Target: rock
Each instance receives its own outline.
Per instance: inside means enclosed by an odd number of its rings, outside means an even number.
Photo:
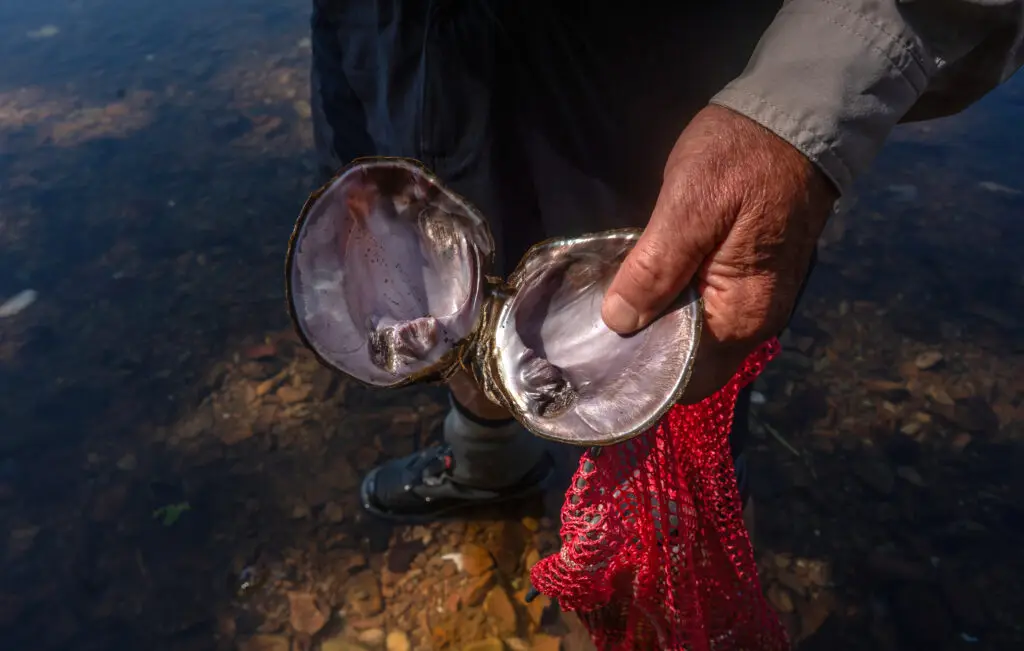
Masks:
[[[494,560],[489,551],[482,546],[470,543],[463,546],[461,550],[462,558],[462,569],[471,577],[477,577],[484,574],[493,568],[495,564]]]
[[[961,452],[972,442],[972,436],[968,433],[964,432],[956,435],[951,441],[950,446],[955,452]]]
[[[885,399],[894,402],[902,402],[909,398],[910,394],[904,383],[878,379],[871,379],[864,382],[865,388],[870,392],[879,394]]]
[[[384,643],[386,637],[384,631],[378,628],[372,628],[362,631],[357,635],[357,639],[362,643],[373,647],[377,647]]]
[[[408,637],[404,632],[398,631],[391,631],[386,637],[386,647],[387,651],[411,651],[411,645]]]
[[[536,549],[529,549],[524,558],[524,569],[528,572],[539,562],[540,558],[540,552]]]
[[[925,390],[926,395],[933,400],[936,404],[949,407],[953,407],[955,403],[953,399],[943,387],[935,385],[931,385]]]
[[[277,350],[274,344],[267,342],[255,345],[248,348],[243,352],[243,356],[247,359],[252,360],[262,360],[272,358],[277,354]]]
[[[931,369],[943,361],[944,357],[942,353],[938,351],[927,351],[920,354],[915,358],[914,363],[917,368],[921,370],[926,370]]]
[[[527,613],[529,621],[530,632],[538,630],[541,626],[546,611],[551,604],[550,598],[545,595],[540,595],[530,602],[525,603],[525,599],[526,589],[524,588],[521,594],[517,594],[520,603],[524,603]]]
[[[526,543],[527,531],[519,521],[502,521],[488,528],[485,544],[486,549],[491,553],[499,570],[506,579],[516,576]]]
[[[534,518],[530,517],[524,517],[521,522],[524,528],[531,532],[537,532],[540,526],[539,521]]]
[[[527,641],[521,638],[509,638],[504,640],[505,649],[508,651],[531,651],[531,646]]]
[[[353,576],[346,586],[346,612],[361,618],[373,617],[383,611],[383,600],[377,576],[373,570],[366,570]]]
[[[344,519],[344,512],[340,504],[332,501],[327,503],[324,507],[323,512],[324,518],[329,522],[333,524],[340,524]]]
[[[800,639],[806,639],[818,631],[831,614],[834,607],[834,600],[829,592],[820,594],[816,599],[808,601],[802,601],[797,604],[800,624]]]
[[[311,107],[310,103],[304,100],[297,100],[293,103],[293,107],[298,117],[304,120],[311,116]]]
[[[487,595],[496,584],[496,574],[492,571],[488,571],[487,573],[478,577],[471,577],[463,588],[460,594],[461,600],[464,605],[468,607],[476,607],[483,603]]]
[[[335,637],[321,642],[320,647],[320,651],[366,651],[365,647],[342,637]]]
[[[239,645],[239,651],[289,651],[290,647],[289,637],[282,635],[256,635],[242,641]]]
[[[323,609],[319,607],[315,595],[305,592],[289,591],[287,595],[289,603],[290,615],[289,620],[292,627],[295,631],[309,635],[313,635],[320,631],[327,623],[327,617]]]
[[[291,404],[301,402],[308,398],[312,391],[312,387],[309,385],[294,386],[290,385],[284,385],[277,390],[276,394],[283,404]]]
[[[505,651],[505,645],[500,639],[494,638],[485,639],[473,642],[462,647],[462,651]]]
[[[920,422],[912,421],[901,426],[899,432],[909,437],[916,435],[922,430],[923,426]]]
[[[809,582],[813,585],[819,587],[823,587],[829,584],[830,580],[830,567],[827,562],[818,560],[809,560],[807,564],[807,577]]]
[[[256,388],[256,393],[257,397],[263,397],[276,387],[282,379],[277,377],[272,377],[259,383]]]
[[[484,610],[492,621],[501,636],[515,636],[518,631],[518,619],[515,607],[506,591],[498,585],[490,591],[484,601]]]
[[[801,576],[789,569],[781,569],[775,574],[779,584],[801,597],[805,595],[807,591],[809,580],[806,576]]]
[[[549,635],[543,634],[539,634],[533,637],[532,651],[560,651],[561,647],[561,641],[559,638]]]
[[[307,518],[310,516],[311,511],[308,505],[304,503],[297,503],[292,509],[290,516],[293,520],[299,520]]]
[[[919,473],[915,468],[907,466],[902,466],[897,469],[897,475],[903,479],[916,486],[922,488],[926,486],[926,483]]]
[[[788,591],[777,583],[773,583],[767,590],[767,596],[772,605],[781,613],[791,613],[795,609],[792,597]]]
[[[231,446],[251,438],[254,434],[252,426],[246,423],[236,421],[226,424],[217,430],[217,435],[220,441],[226,445]]]
[[[363,618],[359,617],[347,617],[345,622],[350,629],[359,632],[374,629],[381,629],[385,623],[385,618],[383,612],[377,615]]]

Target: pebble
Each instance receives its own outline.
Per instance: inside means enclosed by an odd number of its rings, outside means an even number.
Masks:
[[[919,473],[915,468],[907,466],[902,466],[897,469],[897,475],[908,482],[918,487],[925,487],[926,483]]]
[[[385,641],[385,635],[384,631],[378,628],[372,628],[360,632],[357,637],[358,640],[363,643],[372,646],[378,646]]]
[[[328,502],[324,507],[323,512],[324,516],[328,522],[335,524],[341,523],[344,519],[344,511],[340,504],[333,502]]]
[[[327,618],[323,611],[318,605],[315,596],[311,593],[291,591],[287,593],[289,604],[291,626],[298,632],[313,635],[320,631],[327,624]]]
[[[277,397],[285,404],[290,404],[300,402],[306,399],[310,394],[312,390],[312,386],[306,385],[297,387],[286,385],[279,388],[276,393]]]
[[[554,636],[543,634],[539,634],[534,636],[532,648],[533,651],[560,651],[561,647],[561,639]]]
[[[486,597],[484,604],[484,609],[495,625],[498,632],[505,635],[516,635],[518,626],[516,609],[507,592],[499,586],[493,588]]]
[[[972,437],[970,433],[960,433],[955,436],[952,441],[951,444],[952,449],[957,452],[961,452],[971,443]]]
[[[411,645],[408,637],[404,632],[398,631],[392,631],[386,635],[386,647],[387,651],[411,651]]]
[[[769,588],[767,592],[768,599],[777,610],[782,613],[791,613],[795,609],[792,597],[789,592],[777,584],[772,584]]]
[[[327,639],[320,643],[320,651],[366,651],[364,647],[342,637],[338,637],[336,638]]]
[[[239,646],[240,651],[289,651],[290,643],[288,637],[281,635],[255,635],[241,642]]]
[[[938,351],[927,351],[918,355],[915,359],[915,366],[921,370],[928,370],[938,365],[944,358],[943,354]]]
[[[473,577],[482,575],[495,566],[494,560],[489,551],[482,546],[470,543],[463,546],[461,552],[462,568],[469,576]]]
[[[0,303],[0,319],[12,317],[20,313],[29,307],[37,300],[38,294],[35,290],[27,289],[11,297],[2,303]]]
[[[494,638],[489,638],[471,643],[462,647],[462,651],[505,651],[505,645],[500,639]]]

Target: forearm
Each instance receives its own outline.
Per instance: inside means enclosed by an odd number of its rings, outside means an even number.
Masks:
[[[959,111],[1013,74],[1022,62],[1021,34],[1024,27],[1024,0],[788,0],[760,41],[744,72],[711,100],[715,103],[749,116],[795,146],[819,166],[842,192],[868,167],[892,129],[903,118],[920,119]]]

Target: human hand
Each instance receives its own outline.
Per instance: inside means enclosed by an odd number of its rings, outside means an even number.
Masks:
[[[697,114],[678,139],[666,163],[661,192],[647,227],[615,277],[605,297],[601,313],[608,327],[624,335],[644,327],[672,302],[693,279],[704,300],[705,322],[693,375],[682,400],[695,403],[724,386],[754,347],[780,332],[788,320],[816,244],[838,192],[826,176],[797,149],[752,120],[726,108],[710,105]]]

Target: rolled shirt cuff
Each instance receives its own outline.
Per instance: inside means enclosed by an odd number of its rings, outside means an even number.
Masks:
[[[800,150],[821,168],[842,193],[849,189],[854,180],[868,168],[894,126],[923,93],[938,67],[893,8],[890,16],[858,11],[853,5],[863,3],[834,0],[792,0],[786,3],[761,39],[743,73],[712,98],[711,102],[738,112],[758,122]]]

